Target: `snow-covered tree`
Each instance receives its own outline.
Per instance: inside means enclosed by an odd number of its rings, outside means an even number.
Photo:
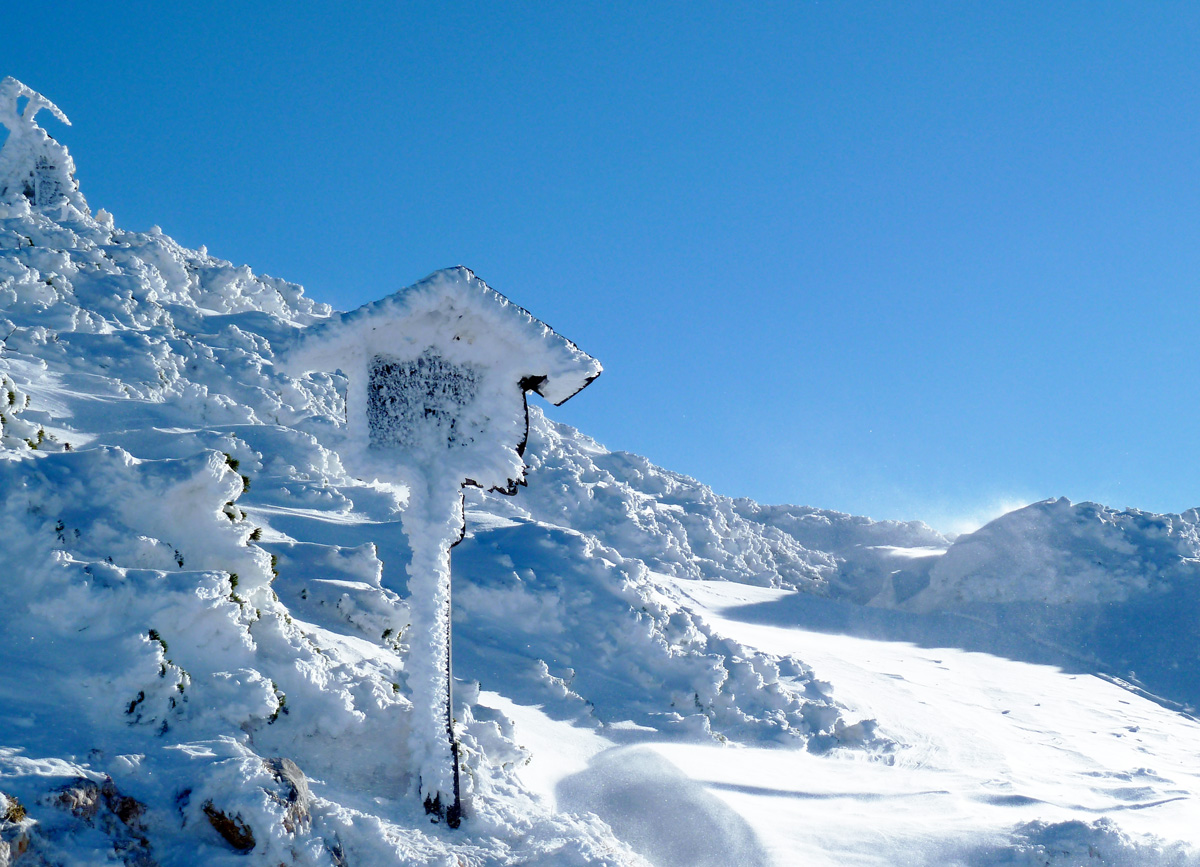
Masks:
[[[75,179],[75,166],[67,150],[36,123],[36,114],[43,109],[49,110],[61,123],[70,125],[69,119],[53,102],[9,75],[0,82],[0,121],[8,130],[8,137],[0,154],[0,201],[14,201],[23,195],[36,208],[66,208],[88,213],[88,208]],[[20,106],[21,98],[27,101]]]

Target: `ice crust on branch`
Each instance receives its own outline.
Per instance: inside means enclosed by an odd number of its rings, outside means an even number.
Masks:
[[[57,142],[35,122],[37,113],[45,108],[60,122],[70,126],[70,120],[53,102],[9,75],[0,82],[0,121],[8,130],[8,138],[0,152],[0,201],[14,202],[23,197],[35,208],[65,208],[67,218],[85,215],[90,212],[75,179],[75,166],[66,148]],[[24,97],[27,101],[23,108],[18,111],[18,101]]]

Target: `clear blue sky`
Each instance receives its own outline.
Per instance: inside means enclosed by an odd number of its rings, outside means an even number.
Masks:
[[[441,267],[462,263],[605,362],[606,375],[554,415],[603,441],[699,478],[723,493],[952,526],[1008,503],[1060,495],[1167,512],[1200,505],[1196,439],[1200,424],[1200,303],[1200,5],[1188,3],[748,3],[744,4],[20,3],[6,10],[3,69],[59,103],[75,127],[42,121],[74,154],[85,196],[130,229],[158,225],[184,243],[304,284],[312,296],[344,309],[384,295]]]

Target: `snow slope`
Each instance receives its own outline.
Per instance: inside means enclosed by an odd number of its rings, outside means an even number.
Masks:
[[[429,821],[417,799],[419,757],[411,752],[410,626],[403,488],[359,480],[332,446],[344,441],[346,379],[338,373],[289,377],[275,365],[276,351],[333,314],[294,285],[180,246],[160,231],[128,232],[88,207],[71,178],[69,199],[39,205],[19,193],[0,203],[0,647],[0,864],[817,864],[1197,864],[1196,698],[1196,515],[1153,516],[1057,501],[1035,505],[951,543],[928,527],[720,497],[700,483],[601,445],[530,408],[527,485],[514,497],[467,491],[467,537],[453,551],[456,724],[463,747],[466,820],[457,832]]]

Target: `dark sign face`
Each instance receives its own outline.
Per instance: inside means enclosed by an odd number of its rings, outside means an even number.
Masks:
[[[61,186],[56,175],[56,166],[49,161],[44,155],[38,158],[34,172],[34,180],[31,194],[27,192],[34,201],[35,205],[41,207],[53,204],[61,193]]]
[[[378,449],[394,449],[416,450],[424,446],[452,448],[470,445],[481,430],[479,422],[472,419],[471,408],[476,399],[481,374],[472,366],[453,364],[430,351],[414,359],[402,360],[382,354],[372,356],[369,368],[367,414],[370,447]]]

